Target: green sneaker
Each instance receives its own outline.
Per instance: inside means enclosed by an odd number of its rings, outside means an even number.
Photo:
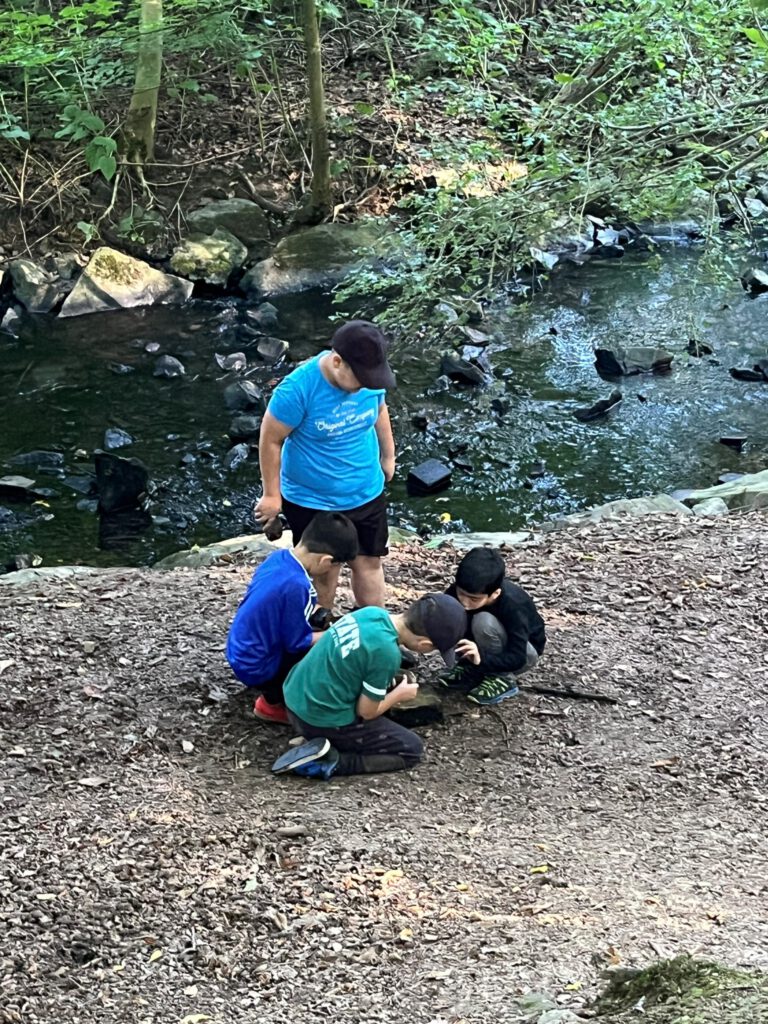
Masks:
[[[482,683],[470,691],[466,697],[471,701],[480,705],[495,705],[509,698],[515,697],[519,692],[519,688],[509,676],[487,676]]]
[[[464,666],[457,665],[450,669],[442,672],[436,677],[437,684],[447,689],[469,691],[472,684]]]

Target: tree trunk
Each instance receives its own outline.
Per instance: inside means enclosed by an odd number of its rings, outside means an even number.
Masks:
[[[307,58],[307,75],[308,79],[312,154],[311,204],[313,219],[319,221],[331,212],[330,154],[328,136],[322,66],[322,60],[318,18],[315,0],[303,0],[304,30]]]
[[[141,165],[151,162],[153,158],[159,89],[161,81],[163,42],[162,29],[162,0],[139,0],[141,6],[140,17],[139,40],[134,87],[123,132],[124,142],[124,154],[127,161]]]

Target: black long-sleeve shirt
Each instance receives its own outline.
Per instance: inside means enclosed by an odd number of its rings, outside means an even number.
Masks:
[[[519,671],[527,662],[527,643],[531,643],[539,655],[543,653],[546,642],[545,624],[529,594],[521,587],[506,578],[502,583],[501,592],[496,601],[474,611],[468,611],[468,627],[467,638],[472,639],[472,617],[480,612],[488,612],[497,618],[507,633],[507,643],[505,649],[497,654],[485,654],[478,668],[485,673],[509,673]],[[456,598],[456,588],[453,584],[446,593]]]

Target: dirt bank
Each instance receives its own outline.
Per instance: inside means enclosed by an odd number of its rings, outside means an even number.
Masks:
[[[226,626],[251,571],[243,566],[175,572],[106,571],[92,577],[0,590],[0,757],[2,761],[0,1021],[167,1022],[417,1022],[482,1024],[514,1020],[510,1000],[525,989],[544,990],[576,1007],[589,995],[601,970],[693,951],[735,965],[768,966],[766,934],[768,617],[766,599],[767,512],[709,522],[667,516],[553,535],[541,546],[514,551],[508,565],[544,608],[551,640],[535,681],[600,691],[618,699],[617,705],[525,695],[490,712],[451,702],[445,724],[426,731],[429,758],[414,774],[316,783],[267,774],[286,733],[253,721],[221,655]],[[395,602],[445,580],[456,554],[399,548],[387,564]]]

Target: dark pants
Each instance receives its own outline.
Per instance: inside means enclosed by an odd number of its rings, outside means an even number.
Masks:
[[[350,775],[388,772],[412,768],[419,762],[423,754],[424,745],[420,737],[411,731],[383,716],[372,720],[359,719],[353,724],[339,728],[317,727],[303,721],[289,710],[289,717],[297,732],[307,739],[325,736],[339,753],[339,760],[336,775]]]

